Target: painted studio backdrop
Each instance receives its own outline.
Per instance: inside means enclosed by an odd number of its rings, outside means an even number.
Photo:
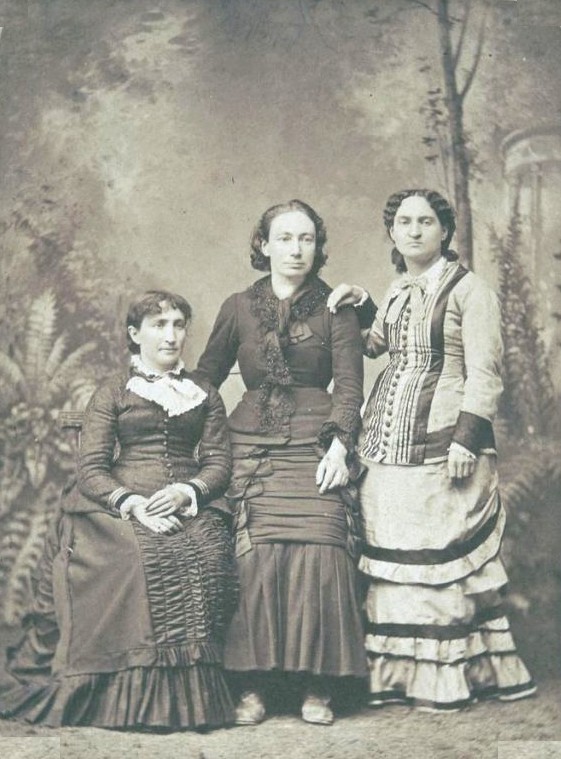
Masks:
[[[96,382],[126,360],[123,317],[129,294],[152,286],[175,290],[186,296],[195,310],[186,359],[192,365],[201,350],[222,299],[256,279],[249,263],[248,238],[259,215],[271,204],[296,197],[313,205],[327,221],[329,262],[321,275],[331,284],[357,281],[379,298],[393,275],[380,213],[388,193],[407,186],[433,186],[454,200],[460,218],[455,246],[464,261],[498,288],[503,308],[506,390],[498,428],[502,457],[504,498],[511,518],[505,556],[513,579],[511,606],[534,619],[528,636],[553,649],[558,629],[559,586],[554,561],[561,471],[557,413],[561,376],[561,216],[558,199],[561,188],[561,4],[554,0],[160,0],[4,0],[1,16],[0,75],[0,595],[2,624],[15,625],[24,613],[47,522],[73,469],[73,436],[59,427],[60,411],[82,410]],[[226,385],[225,398],[230,406],[240,389],[235,377]]]

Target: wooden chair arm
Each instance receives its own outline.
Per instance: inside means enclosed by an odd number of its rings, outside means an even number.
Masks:
[[[84,417],[84,412],[80,411],[60,411],[57,421],[59,428],[65,432],[69,431],[73,433],[73,437],[76,453],[80,447],[81,433]]]
[[[84,412],[80,411],[61,411],[58,417],[58,426],[63,430],[73,430],[78,433],[81,431],[84,417]]]

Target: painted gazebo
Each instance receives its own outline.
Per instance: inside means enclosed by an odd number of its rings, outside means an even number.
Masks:
[[[537,298],[544,339],[555,384],[561,389],[561,123],[550,123],[515,131],[508,135],[501,144],[511,209],[517,203],[521,215],[525,247],[529,254],[526,270],[537,290]]]

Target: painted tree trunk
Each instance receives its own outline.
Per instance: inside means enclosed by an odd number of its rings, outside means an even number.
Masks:
[[[449,121],[450,139],[455,202],[457,214],[457,234],[458,252],[462,261],[468,268],[473,268],[473,240],[472,217],[469,189],[469,157],[466,144],[463,119],[463,99],[458,89],[452,48],[451,29],[448,0],[438,0],[438,12],[440,53]]]

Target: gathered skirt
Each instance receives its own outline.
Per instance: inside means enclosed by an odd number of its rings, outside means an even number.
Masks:
[[[0,714],[56,727],[64,725],[87,725],[110,728],[150,727],[172,729],[219,726],[233,722],[233,704],[225,680],[222,661],[225,631],[237,602],[237,582],[230,536],[219,513],[207,508],[194,518],[185,521],[184,530],[172,535],[159,535],[148,530],[135,520],[124,521],[102,512],[63,515],[58,526],[55,547],[52,535],[43,559],[34,608],[29,617],[25,636],[10,656],[9,671],[13,679],[12,687],[0,697]]]
[[[446,462],[419,466],[396,466],[363,461],[368,470],[361,489],[367,543],[359,564],[361,570],[371,578],[366,601],[366,647],[369,663],[370,704],[377,705],[393,702],[444,710],[460,708],[477,699],[496,697],[507,700],[524,697],[535,692],[535,686],[525,666],[517,654],[507,617],[501,604],[501,591],[507,583],[507,576],[499,556],[504,517],[500,503],[494,457],[482,455],[478,460],[474,474],[464,482],[450,482]]]
[[[366,659],[364,651],[356,565],[348,551],[348,514],[340,492],[334,491],[320,496],[315,483],[318,455],[312,445],[268,447],[234,444],[234,488],[238,488],[237,513],[237,559],[240,588],[240,601],[227,634],[224,662],[227,669],[241,672],[273,670],[331,676],[366,677]]]

